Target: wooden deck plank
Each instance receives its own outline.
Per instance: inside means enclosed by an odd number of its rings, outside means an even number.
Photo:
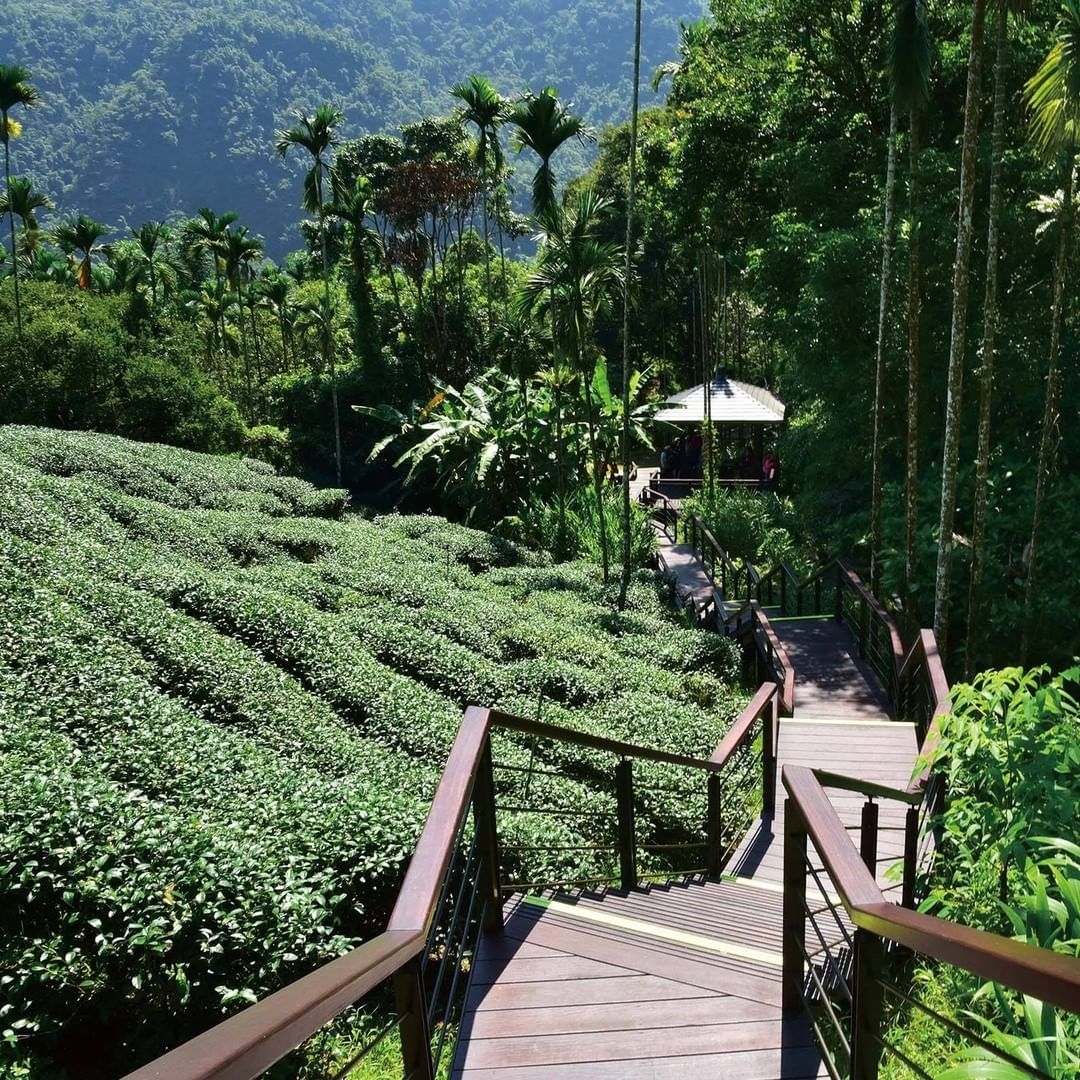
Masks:
[[[644,1058],[659,1059],[752,1050],[778,1050],[783,1047],[811,1047],[810,1034],[801,1019],[793,1021],[771,1019],[727,1024],[706,1024],[680,1029],[678,1039],[673,1039],[666,1028],[658,1027],[630,1030],[486,1039],[467,1038],[458,1067],[467,1074],[470,1068],[504,1068],[533,1065],[611,1063]]]
[[[624,1002],[658,1002],[725,996],[716,991],[708,990],[650,975],[629,973],[620,978],[579,978],[572,981],[538,982],[503,982],[473,987],[465,1008],[471,1011],[494,1009],[520,1010],[539,1009],[557,1006],[581,1006],[614,1004]]]
[[[736,1077],[742,1080],[800,1080],[825,1075],[817,1051],[811,1048],[800,1046],[778,1050],[747,1051],[657,1059],[651,1057],[635,1060],[622,1060],[612,1064],[598,1062],[589,1064],[589,1075],[607,1080],[713,1080]],[[473,1068],[453,1074],[455,1079],[466,1080],[581,1080],[582,1073],[579,1064],[565,1065],[554,1064],[508,1068]]]
[[[482,1001],[473,1012],[466,1014],[463,1027],[470,1039],[519,1037],[582,1033],[615,1032],[649,1027],[675,1029],[691,1026],[724,1024],[775,1019],[775,1007],[729,996],[709,994],[705,996],[589,1005],[563,1005],[544,1008],[516,1009],[491,1009]],[[680,984],[673,984],[669,992],[677,991]]]

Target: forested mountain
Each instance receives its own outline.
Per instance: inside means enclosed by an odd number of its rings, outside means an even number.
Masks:
[[[628,107],[633,5],[629,0],[564,0],[543,6],[516,0],[364,0],[360,2],[280,0],[93,0],[75,5],[62,0],[8,0],[0,5],[6,40],[0,51],[30,68],[46,103],[20,141],[21,164],[53,198],[113,225],[192,211],[202,205],[237,210],[277,256],[297,245],[295,201],[299,163],[282,164],[273,153],[273,134],[291,110],[324,99],[345,110],[347,135],[386,131],[427,114],[450,111],[447,89],[472,70],[484,72],[506,94],[553,83],[593,125],[625,118]],[[643,41],[645,71],[675,52],[679,20],[699,18],[704,6],[694,0],[663,0],[651,9]],[[579,171],[589,151],[575,147],[561,162],[567,176]]]

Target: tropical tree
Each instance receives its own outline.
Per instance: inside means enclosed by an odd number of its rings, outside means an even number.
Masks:
[[[326,215],[342,221],[346,227],[348,252],[352,276],[350,292],[354,310],[355,340],[358,355],[365,361],[372,362],[378,355],[377,331],[369,278],[372,265],[378,265],[383,249],[381,232],[367,223],[377,214],[376,193],[370,181],[364,176],[358,177],[351,186],[342,174],[332,169],[331,178],[332,201],[326,208]]]
[[[1005,142],[1007,81],[1009,65],[1009,9],[1021,13],[1024,5],[1013,0],[995,0],[994,11],[995,46],[993,122],[992,130],[986,266],[981,353],[979,368],[979,412],[967,625],[967,644],[965,656],[965,678],[972,679],[982,633],[980,612],[985,553],[985,542],[996,334],[999,320],[998,279],[1003,191],[1001,176]]]
[[[687,68],[695,49],[699,48],[707,42],[708,34],[708,23],[704,18],[687,24],[680,21],[680,41],[679,45],[680,59],[664,62],[656,68],[651,79],[651,89],[655,92],[659,90],[664,80],[670,77],[673,83]],[[635,55],[639,51],[635,43]],[[640,22],[636,18],[636,25]]]
[[[595,405],[591,382],[598,354],[594,340],[595,318],[610,305],[623,280],[623,251],[619,245],[599,239],[602,220],[612,205],[589,186],[579,191],[570,206],[540,219],[539,250],[536,268],[524,286],[524,303],[538,312],[550,304],[555,336],[563,341],[583,389],[594,488],[600,522],[603,579],[606,585],[609,575],[609,557],[603,508],[603,466],[596,437]]]
[[[60,223],[53,230],[53,240],[62,251],[69,257],[79,288],[85,290],[91,287],[93,266],[98,255],[105,252],[106,246],[99,242],[110,232],[109,227],[96,221],[87,215],[81,213]]]
[[[622,334],[623,364],[622,378],[623,384],[621,449],[622,473],[622,503],[623,563],[618,601],[619,611],[624,609],[632,570],[630,476],[631,409],[630,309],[631,303],[631,260],[634,240],[633,227],[636,204],[636,184],[640,87],[641,41],[641,0],[635,0],[635,32],[631,103],[631,132],[623,274],[622,285],[623,319]]]
[[[150,294],[151,305],[156,306],[159,299],[159,284],[165,293],[176,284],[176,271],[169,256],[168,245],[172,238],[172,230],[164,222],[151,221],[131,230],[138,246],[138,253],[145,268]]]
[[[547,86],[538,94],[528,93],[515,104],[509,118],[514,127],[512,144],[518,153],[529,147],[540,159],[541,163],[534,176],[532,184],[532,200],[536,218],[545,218],[556,208],[556,178],[551,165],[552,156],[562,145],[573,138],[583,142],[594,137],[581,118],[571,113],[558,98],[558,90]]]
[[[324,309],[328,314],[331,310],[331,303],[324,206],[324,185],[330,165],[329,156],[337,141],[337,130],[343,118],[343,113],[323,103],[310,115],[298,110],[294,115],[296,124],[278,132],[275,147],[279,155],[284,158],[294,148],[305,150],[312,157],[312,167],[305,176],[303,205],[307,211],[316,215],[324,286]],[[332,333],[321,338],[330,350],[323,356],[330,375],[334,434],[336,479],[339,485],[342,480],[341,431],[336,368]]]
[[[892,260],[895,238],[895,208],[898,117],[903,112],[910,116],[910,137],[913,149],[917,148],[918,113],[927,99],[930,57],[925,14],[925,0],[901,0],[897,7],[888,50],[888,77],[890,92],[890,118],[888,139],[880,288],[874,385],[873,432],[871,460],[872,481],[871,504],[871,588],[875,595],[880,594],[882,545],[882,469],[883,459],[887,321],[892,283]],[[917,245],[913,254],[918,257]]]
[[[1025,663],[1029,649],[1044,504],[1053,455],[1060,389],[1060,358],[1067,270],[1074,224],[1074,178],[1077,150],[1080,145],[1080,0],[1063,0],[1056,40],[1042,64],[1025,86],[1025,99],[1030,112],[1032,140],[1045,159],[1058,162],[1061,186],[1056,255],[1053,273],[1049,354],[1036,476],[1036,485],[1024,599],[1024,613],[1020,662]]]
[[[487,299],[488,327],[484,338],[485,350],[492,323],[492,295],[490,269],[489,204],[493,176],[499,176],[503,167],[503,157],[497,129],[507,119],[509,112],[508,104],[485,77],[473,74],[466,82],[453,87],[449,93],[462,102],[461,119],[477,128],[476,160],[480,170],[483,199],[482,212],[484,236],[485,282]],[[502,288],[506,286],[504,265]]]
[[[14,177],[9,180],[6,192],[0,194],[0,217],[6,214],[19,218],[21,225],[21,244],[23,256],[30,259],[40,246],[40,227],[36,215],[37,210],[54,208],[54,204],[48,196],[34,188],[31,180],[27,178]]]
[[[21,307],[15,229],[15,214],[12,209],[12,187],[10,149],[11,140],[21,135],[22,125],[10,115],[14,107],[32,108],[38,106],[41,100],[38,92],[29,81],[30,73],[22,66],[0,64],[0,139],[4,147],[5,177],[10,229],[12,268],[14,287],[17,333],[21,339],[22,332]]]
[[[247,405],[250,410],[254,407],[254,392],[252,380],[250,350],[244,318],[244,304],[242,296],[242,284],[251,278],[254,265],[263,257],[263,242],[251,234],[246,226],[226,229],[221,251],[225,280],[234,294],[239,311],[239,323],[244,362]]]
[[[921,237],[922,233],[922,213],[920,205],[921,173],[921,147],[924,117],[928,100],[930,47],[925,2],[905,1],[897,19],[896,47],[891,68],[895,80],[894,97],[902,100],[909,117],[908,215],[909,225],[906,325],[907,335],[907,383],[904,498],[905,546],[904,609],[910,621],[916,621],[917,533],[920,355],[920,334],[922,295]]]
[[[429,469],[434,473],[434,487],[460,508],[467,508],[465,520],[474,521],[480,516],[485,524],[494,525],[521,510],[523,500],[522,465],[525,446],[522,424],[522,404],[511,377],[493,368],[468,383],[461,392],[448,385],[441,385],[432,399],[408,416],[386,406],[371,407],[353,406],[356,411],[394,424],[399,430],[375,445],[370,458],[376,457],[386,446],[403,437],[411,443],[394,463],[398,467],[408,466],[404,483],[412,484]]]
[[[978,124],[981,104],[981,69],[987,0],[974,0],[968,64],[961,157],[961,169],[956,251],[953,270],[951,331],[948,370],[937,566],[935,580],[934,630],[940,650],[945,654],[949,625],[950,594],[956,496],[962,389],[965,357],[970,276],[969,271],[973,232],[973,214]]]
[[[280,334],[283,363],[287,368],[290,364],[292,330],[296,320],[296,306],[294,298],[294,281],[287,273],[271,273],[262,279],[262,303],[270,312],[277,322]]]

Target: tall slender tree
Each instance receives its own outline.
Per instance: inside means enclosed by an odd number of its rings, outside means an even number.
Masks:
[[[928,97],[930,51],[924,0],[900,0],[896,8],[887,53],[887,69],[890,98],[890,119],[886,181],[877,349],[876,357],[872,455],[871,541],[871,588],[878,595],[881,587],[882,529],[881,525],[882,501],[887,319],[892,278],[891,263],[895,238],[895,210],[897,138],[898,120],[901,113],[908,116],[911,148],[909,184],[916,185],[918,121]],[[909,257],[917,266],[918,248],[914,219],[912,225],[913,244]]]
[[[101,241],[110,231],[109,227],[98,222],[86,214],[79,214],[58,224],[53,230],[53,238],[58,247],[69,256],[79,289],[87,290],[91,287],[93,265],[96,258],[106,250]]]
[[[642,0],[635,0],[635,30],[631,104],[631,136],[627,199],[626,228],[622,290],[623,294],[623,325],[622,329],[623,363],[622,383],[623,401],[621,443],[622,473],[622,558],[623,562],[618,601],[619,611],[625,607],[632,567],[630,478],[630,423],[631,348],[630,343],[631,263],[634,240],[633,227],[636,204],[636,182],[640,88]]]
[[[292,127],[279,131],[275,145],[277,151],[284,159],[292,148],[304,149],[311,156],[313,164],[304,180],[304,205],[307,210],[316,215],[318,230],[324,288],[323,312],[329,318],[333,312],[330,294],[330,276],[326,236],[326,224],[324,210],[324,186],[330,166],[329,156],[337,142],[337,132],[343,118],[343,113],[323,103],[310,115],[298,110],[294,115],[296,122]],[[337,483],[342,483],[342,447],[336,364],[333,333],[319,334],[319,340],[329,350],[324,357],[330,377],[335,451],[335,464]]]
[[[35,189],[30,179],[21,177],[12,177],[9,182],[7,191],[0,195],[0,218],[9,213],[21,221],[21,243],[23,258],[30,259],[38,248],[40,241],[40,228],[36,211],[55,208],[52,200],[42,192]]]
[[[892,279],[891,263],[895,239],[894,212],[895,208],[898,113],[894,92],[891,97],[887,155],[878,320],[874,383],[871,467],[871,536],[870,587],[875,595],[880,595],[882,542],[881,517],[882,489],[884,386],[886,375],[886,350],[887,320]]]
[[[461,115],[463,120],[474,125],[477,130],[476,159],[481,175],[485,270],[485,280],[488,322],[484,337],[485,352],[492,323],[492,295],[490,265],[491,248],[489,230],[489,203],[491,196],[492,176],[497,177],[502,171],[503,157],[497,131],[509,114],[508,104],[485,76],[473,74],[466,82],[453,87],[449,93],[462,103]]]
[[[597,315],[608,308],[622,281],[623,253],[618,245],[599,239],[599,231],[603,217],[610,209],[609,201],[600,197],[593,188],[585,188],[577,194],[571,205],[546,217],[536,269],[524,286],[525,306],[540,310],[546,305],[551,305],[555,335],[565,341],[583,392],[592,468],[592,481],[598,510],[603,578],[605,584],[609,581],[610,559],[603,498],[604,473],[596,436],[595,404],[592,391],[593,375],[597,364],[606,362],[595,348],[594,329]]]
[[[518,153],[529,147],[540,159],[541,163],[534,176],[532,186],[532,200],[536,218],[544,218],[556,208],[556,177],[551,165],[553,154],[571,138],[583,142],[594,137],[581,117],[573,114],[559,99],[557,89],[547,86],[539,94],[527,93],[514,107],[508,119],[515,125],[511,143]]]
[[[916,5],[906,0],[897,12],[890,52],[890,74],[894,101],[903,100],[899,108],[907,110],[909,123],[908,184],[908,254],[906,319],[907,353],[907,389],[905,441],[905,483],[904,506],[905,534],[904,609],[910,623],[916,621],[918,448],[922,282],[921,251],[922,214],[920,205],[922,125],[928,98],[930,47],[924,1]]]
[[[0,65],[0,136],[4,149],[6,191],[9,207],[12,200],[11,156],[10,151],[11,140],[19,136],[22,130],[22,125],[11,116],[11,111],[17,106],[32,108],[38,106],[41,101],[40,94],[30,82],[30,73],[21,65]],[[21,301],[19,290],[19,278],[15,228],[15,214],[9,209],[8,213],[10,229],[12,268],[15,302],[17,334],[21,339],[22,333]]]
[[[1077,151],[1080,146],[1080,0],[1063,0],[1056,41],[1041,66],[1025,87],[1025,100],[1030,111],[1032,139],[1045,158],[1058,161],[1061,187],[1056,256],[1053,275],[1049,353],[1036,476],[1036,487],[1024,598],[1024,610],[1020,663],[1026,663],[1030,648],[1043,513],[1056,436],[1060,387],[1060,358],[1067,272],[1074,227],[1074,179]]]
[[[982,636],[980,616],[985,555],[985,541],[996,335],[999,317],[998,292],[998,274],[1003,196],[1001,176],[1005,140],[1007,84],[1009,64],[1009,8],[1019,11],[1023,8],[1013,0],[994,0],[995,61],[994,68],[994,95],[991,149],[986,266],[981,353],[978,372],[980,389],[977,451],[967,623],[967,645],[965,653],[965,677],[972,678]]]
[[[226,231],[222,251],[225,279],[234,296],[239,315],[238,319],[243,353],[247,406],[249,413],[255,408],[255,398],[251,366],[251,356],[244,314],[244,304],[241,287],[251,276],[253,266],[263,255],[263,243],[258,238],[251,236],[247,227],[239,226]]]
[[[950,596],[963,378],[965,358],[970,277],[969,271],[972,242],[978,124],[981,104],[981,71],[986,8],[986,0],[974,0],[968,64],[961,157],[961,168],[956,251],[953,270],[952,313],[948,370],[937,566],[935,580],[934,630],[939,648],[944,655],[947,648],[950,611]]]
[[[166,291],[175,281],[175,272],[169,259],[167,248],[172,236],[172,230],[164,222],[150,221],[132,230],[141,258],[146,270],[152,305],[156,306],[159,301],[158,289],[160,284]]]

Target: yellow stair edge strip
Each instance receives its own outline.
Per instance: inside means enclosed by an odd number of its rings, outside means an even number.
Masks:
[[[683,931],[653,923],[541,897],[527,894],[522,896],[522,902],[565,916],[625,930],[642,935],[716,953],[735,958],[750,960],[779,968],[782,967],[782,957],[779,953]]]

